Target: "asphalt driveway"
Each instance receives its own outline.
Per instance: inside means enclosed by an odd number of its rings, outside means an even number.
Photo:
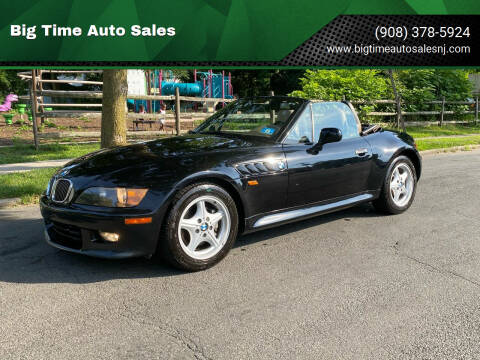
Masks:
[[[0,211],[0,359],[169,359],[463,359],[480,358],[480,150],[424,157],[424,170],[412,208],[404,214],[396,216],[380,216],[367,205],[242,237],[228,257],[214,268],[198,273],[184,273],[141,259],[114,261],[99,260],[61,252],[43,243],[42,225],[37,207],[23,207]]]

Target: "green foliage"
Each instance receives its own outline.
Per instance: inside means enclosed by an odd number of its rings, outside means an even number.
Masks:
[[[28,145],[18,138],[13,138],[14,146],[4,147],[0,148],[0,164],[5,164],[26,162],[47,160],[62,159],[75,158],[94,151],[98,150],[100,147],[98,143],[80,144],[45,144],[41,145],[38,152],[33,145]]]
[[[390,99],[394,98],[391,84],[388,78],[386,71],[369,69],[370,70],[307,70],[304,77],[300,79],[301,90],[293,91],[290,95],[313,99],[332,100],[340,100],[344,97],[348,100],[367,100]],[[436,69],[413,69],[394,71],[394,78],[401,97],[405,104],[402,110],[409,111],[439,110],[439,105],[427,104],[433,100],[441,100],[444,95],[447,101],[464,101],[471,97],[472,86],[468,78],[468,72],[464,70]],[[364,121],[368,112],[375,111],[394,111],[394,105],[377,104],[365,106],[356,106],[359,115]],[[447,105],[445,110],[461,111],[466,109],[465,105]],[[423,116],[420,120],[429,120]],[[416,120],[410,116],[408,120]]]
[[[27,132],[31,131],[31,126],[26,124],[23,124],[18,128],[20,131]]]
[[[0,188],[0,199],[16,197],[20,197],[22,204],[28,204],[37,203],[41,194],[45,189],[51,177],[57,169],[55,168],[47,168],[43,169],[37,169],[26,172],[6,174],[7,175],[0,175],[0,181],[2,185]]]
[[[193,71],[184,69],[173,69],[170,71],[172,71],[175,77],[176,78],[184,82],[188,82],[193,81]]]
[[[406,130],[407,133],[417,139],[427,137],[449,136],[462,135],[472,135],[470,134],[479,135],[480,133],[480,124],[470,124],[466,125],[460,124],[448,124],[441,127],[436,125],[424,126],[415,126],[407,127]]]
[[[386,98],[392,96],[388,80],[379,70],[372,70],[307,70],[303,78],[299,79],[303,90],[294,91],[291,95],[312,99],[333,100],[340,100],[344,97],[349,100],[353,100],[366,99],[364,100]]]
[[[49,128],[56,128],[57,126],[54,122],[48,119],[47,118],[44,122],[45,126]]]
[[[232,70],[232,83],[235,95],[241,98],[251,96],[265,96],[269,95],[272,90],[275,95],[286,95],[301,88],[299,79],[303,74],[305,70],[278,70],[264,69],[262,70]]]
[[[469,136],[465,137],[441,138],[427,139],[423,139],[415,140],[419,151],[437,149],[446,149],[457,146],[463,146],[480,145],[480,136]]]
[[[235,96],[242,98],[244,97],[257,96],[268,96],[271,90],[270,85],[270,79],[272,74],[272,70],[232,70],[232,83],[233,89]]]
[[[464,70],[421,69],[411,70],[406,70],[398,71],[396,75],[399,83],[399,90],[402,98],[406,104],[404,108],[407,111],[414,111],[433,110],[432,105],[426,104],[427,101],[438,100],[445,96],[446,101],[464,101],[471,97],[472,85],[468,79],[468,72]],[[457,111],[465,110],[465,106],[461,105],[447,105],[445,109]]]
[[[12,70],[0,69],[0,101],[3,101],[4,97],[10,93],[14,93],[20,95],[26,94],[28,84],[20,79],[17,75],[18,70]]]
[[[332,100],[341,100],[344,98],[348,100],[362,100],[383,99],[392,98],[393,96],[388,79],[380,70],[307,70],[303,78],[300,79],[302,90],[294,91],[290,95],[311,99]],[[356,107],[360,118],[365,119],[367,113],[375,110],[377,106],[371,105],[364,105]]]
[[[270,78],[270,88],[274,91],[275,95],[287,95],[292,92],[296,90],[301,90],[300,79],[304,74],[306,70],[274,70]]]

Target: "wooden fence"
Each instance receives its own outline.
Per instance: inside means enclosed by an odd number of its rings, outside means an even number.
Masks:
[[[424,116],[439,115],[439,119],[438,122],[439,126],[443,126],[445,114],[446,115],[460,114],[458,115],[474,114],[474,119],[475,125],[478,121],[479,109],[479,101],[478,96],[474,102],[464,101],[446,101],[444,96],[441,100],[430,101],[422,103],[428,105],[441,105],[440,110],[432,111],[415,111],[407,112],[402,110],[400,114],[396,111],[390,112],[370,112],[365,115],[370,116],[396,116],[397,127],[405,128],[405,123],[402,116]],[[393,100],[355,100],[349,101],[354,105],[364,105],[387,104],[395,104],[397,109],[401,109],[401,105],[406,105],[406,103],[399,99],[399,101]],[[446,105],[465,105],[472,106],[474,110],[450,111],[445,110]]]
[[[43,79],[43,74],[54,73],[68,73],[72,74],[93,73],[101,73],[101,70],[72,70],[68,71],[56,70],[31,70],[17,73],[19,77],[30,82],[30,102],[32,106],[33,130],[35,147],[38,148],[38,124],[37,119],[40,118],[42,124],[46,118],[54,118],[56,117],[69,118],[100,116],[101,114],[102,103],[81,102],[77,103],[48,103],[44,102],[45,96],[59,98],[95,99],[102,100],[103,96],[103,91],[81,91],[59,90],[49,90],[43,89],[43,83],[72,83],[86,85],[103,85],[102,81],[76,80],[61,80]],[[233,99],[180,96],[178,87],[174,95],[163,96],[161,95],[141,95],[131,94],[127,95],[127,99],[154,101],[158,100],[163,101],[175,101],[174,114],[175,130],[176,134],[180,134],[180,124],[182,116],[205,118],[207,114],[201,113],[181,113],[180,101],[203,103],[207,104],[207,108],[214,109],[218,103],[227,103],[233,101]],[[165,115],[153,113],[127,113],[128,119],[159,119]],[[82,108],[78,110],[67,109],[60,109],[60,108]],[[53,110],[45,110],[50,108]]]

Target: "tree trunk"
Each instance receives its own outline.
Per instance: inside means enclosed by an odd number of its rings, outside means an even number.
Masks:
[[[391,70],[388,70],[388,74],[391,84],[392,88],[395,98],[396,105],[397,121],[397,127],[401,127],[404,132],[405,132],[405,126],[404,121],[402,116],[401,103],[401,99],[396,87],[395,81],[393,75],[393,70],[389,69]]]
[[[105,69],[103,72],[103,91],[102,110],[101,133],[101,147],[103,148],[116,146],[126,144],[126,98],[128,90],[127,79],[127,70],[119,69]]]

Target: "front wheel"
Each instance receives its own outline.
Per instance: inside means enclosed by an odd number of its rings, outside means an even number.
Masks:
[[[384,181],[383,187],[379,198],[373,202],[374,207],[381,212],[392,214],[398,214],[407,210],[413,202],[416,190],[417,180],[415,169],[410,159],[405,156],[399,156],[393,160],[387,172],[387,175]]]
[[[238,226],[238,216],[235,203],[229,193],[217,185],[205,183],[191,185],[180,191],[175,197],[173,206],[167,217],[160,243],[159,255],[176,267],[190,271],[196,271],[205,269],[215,264],[225,257],[231,248],[236,238]]]

